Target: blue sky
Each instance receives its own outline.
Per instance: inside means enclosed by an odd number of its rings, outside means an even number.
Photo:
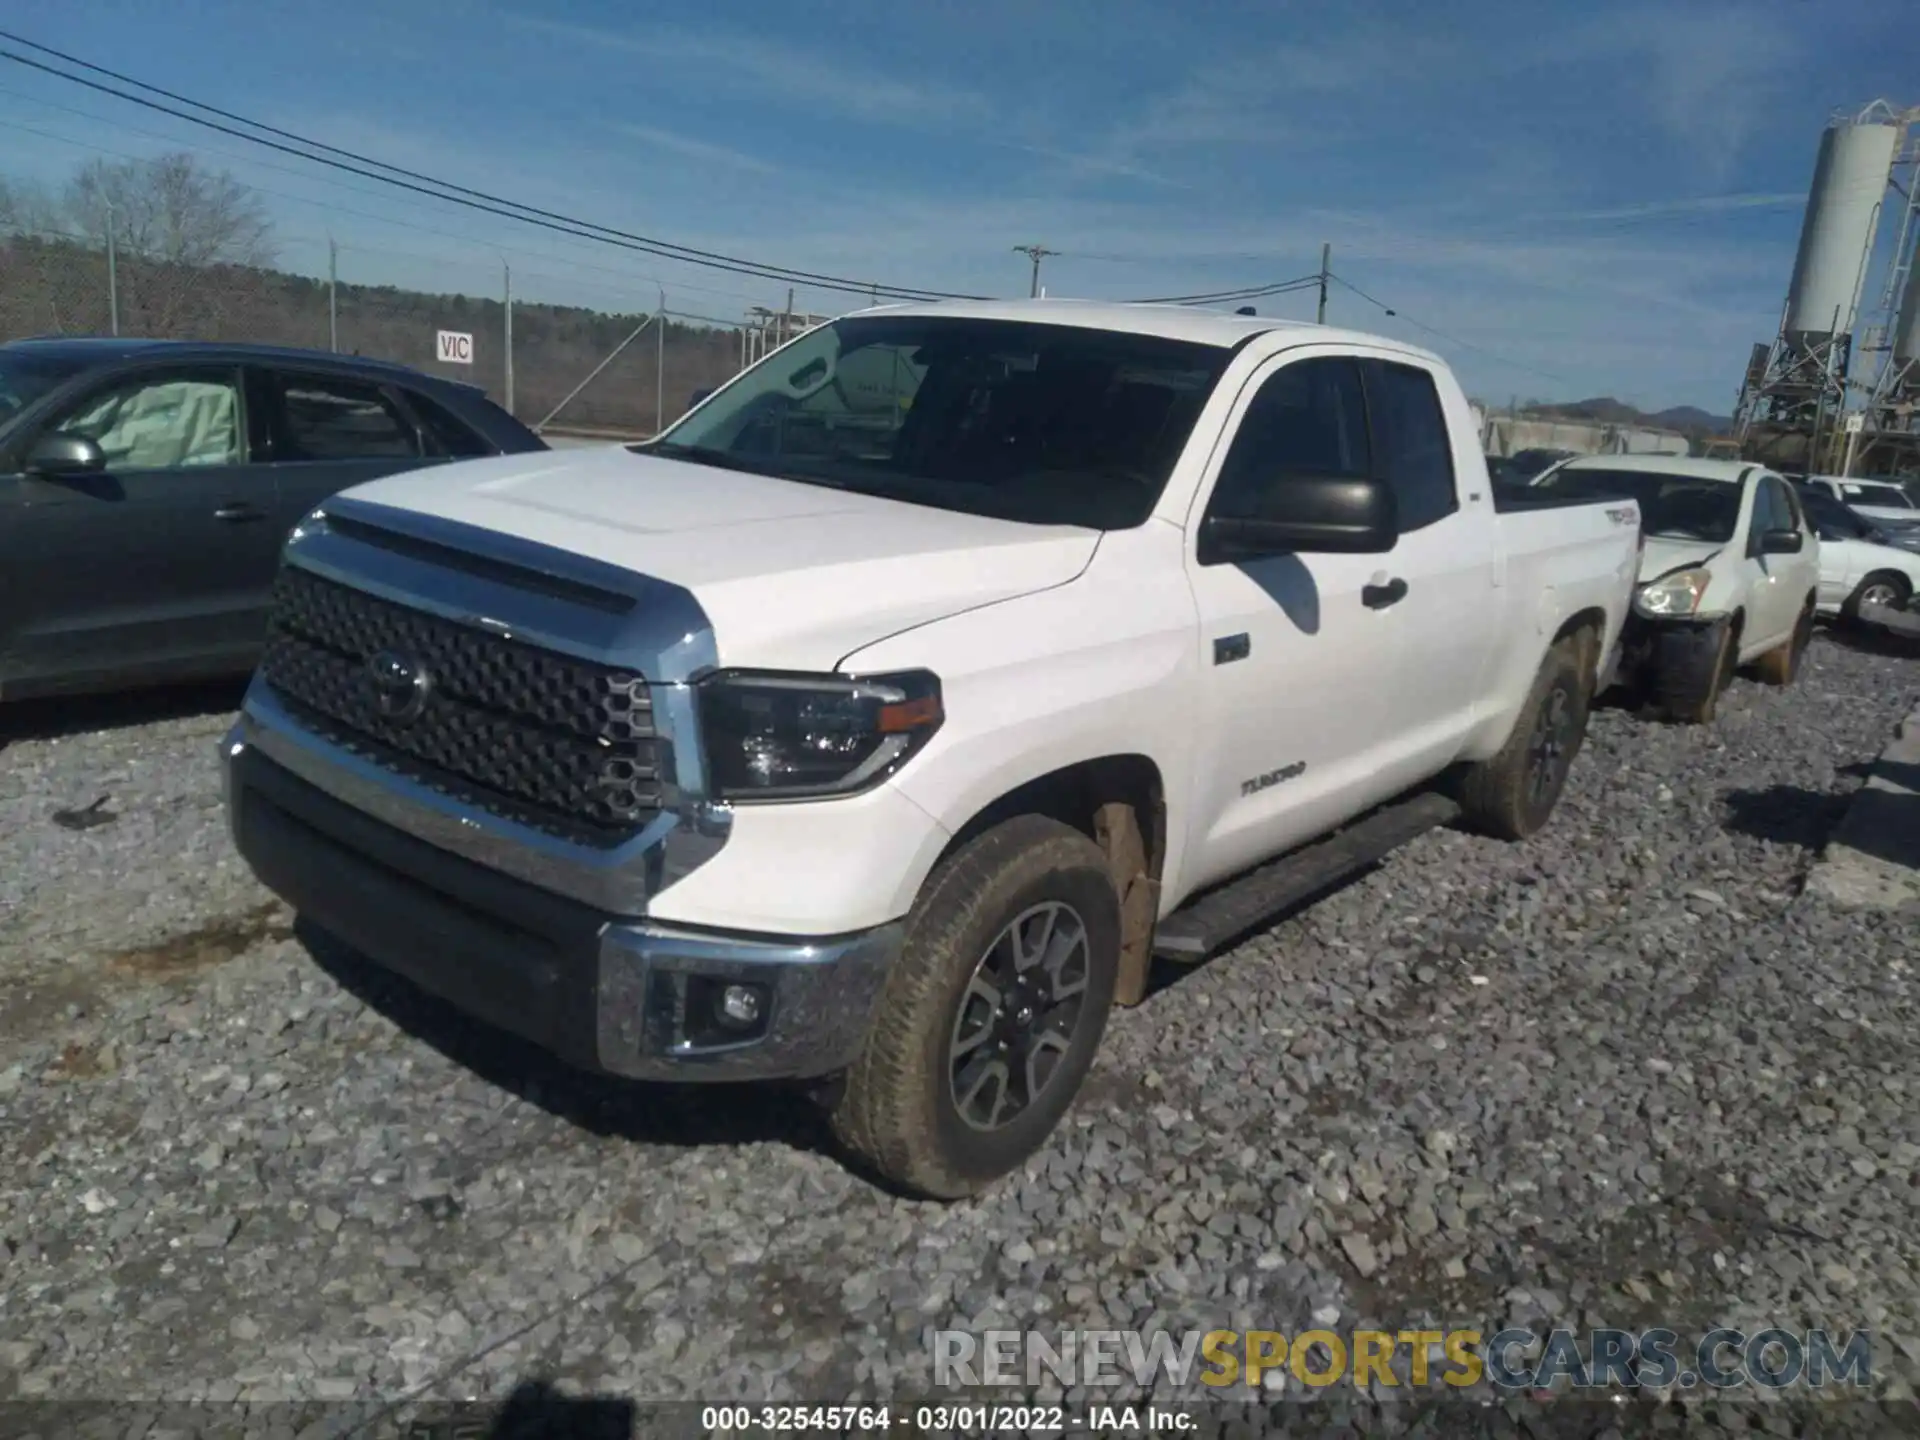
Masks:
[[[1730,408],[1749,346],[1777,325],[1815,145],[1829,113],[1880,98],[1920,105],[1920,35],[1907,0],[1740,0],[1736,3],[1429,0],[1419,4],[1128,0],[628,3],[584,0],[11,0],[7,28],[183,94],[398,164],[604,224],[804,269],[977,293],[1025,293],[1024,241],[1062,252],[1042,272],[1050,294],[1123,298],[1224,289],[1308,273],[1330,240],[1335,271],[1401,313],[1395,318],[1336,288],[1328,318],[1432,344],[1482,397],[1615,395],[1643,405]],[[0,63],[0,174],[53,180],[91,156],[194,148],[265,192],[287,266],[323,271],[327,236],[339,242],[343,278],[497,294],[502,257],[512,262],[517,296],[646,309],[663,286],[671,309],[731,318],[751,304],[784,304],[784,287],[578,242],[337,175]],[[857,300],[801,290],[799,306],[832,313]],[[1262,309],[1310,317],[1311,296],[1289,296]]]

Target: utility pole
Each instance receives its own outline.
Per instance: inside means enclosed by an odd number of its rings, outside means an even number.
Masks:
[[[656,329],[656,419],[655,436],[659,435],[664,429],[664,340],[666,319],[664,287],[657,287],[659,291],[659,304]]]
[[[1316,321],[1320,324],[1325,324],[1327,303],[1331,245],[1323,242],[1322,256],[1318,279],[1318,300]]]
[[[107,225],[106,230],[106,247],[109,290],[110,332],[116,337],[120,334],[117,286],[117,266],[116,221],[114,208],[110,200],[106,202]]]
[[[513,414],[514,400],[513,314],[510,266],[503,258],[504,350],[504,392],[505,408],[509,414]]]
[[[1013,252],[1027,255],[1031,261],[1031,275],[1030,298],[1037,298],[1039,294],[1039,279],[1041,262],[1043,258],[1060,254],[1037,244],[1012,246]]]
[[[786,309],[782,318],[780,333],[777,339],[777,344],[783,344],[792,337],[794,310],[794,287],[789,287]]]
[[[329,350],[338,353],[337,316],[337,246],[330,235],[329,240],[329,263],[328,280],[329,302]]]

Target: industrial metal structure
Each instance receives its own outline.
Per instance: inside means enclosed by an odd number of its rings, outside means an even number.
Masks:
[[[788,304],[783,311],[758,306],[750,308],[740,332],[740,369],[744,370],[793,338],[828,321],[833,317],[796,312],[793,308],[793,298],[790,290]]]
[[[1871,470],[1883,473],[1920,462],[1920,433],[1914,421],[1920,386],[1920,268],[1913,263],[1920,230],[1920,109],[1902,110],[1878,100],[1854,114],[1835,117],[1821,137],[1788,292],[1775,340],[1752,349],[1736,409],[1736,433],[1742,453],[1770,464],[1809,471]],[[1871,304],[1868,283],[1891,209],[1899,215],[1887,270]]]

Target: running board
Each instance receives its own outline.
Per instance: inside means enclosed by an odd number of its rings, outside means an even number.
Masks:
[[[1191,963],[1205,959],[1278,913],[1309,898],[1338,881],[1374,863],[1418,835],[1456,819],[1461,812],[1458,803],[1436,792],[1424,791],[1381,808],[1320,841],[1269,862],[1194,899],[1158,924],[1153,953],[1171,960]]]

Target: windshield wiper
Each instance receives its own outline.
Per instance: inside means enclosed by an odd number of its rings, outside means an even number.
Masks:
[[[656,456],[827,488],[865,493],[860,487],[848,482],[819,476],[772,469],[753,460],[736,456],[730,452],[710,447],[662,442],[643,442],[628,448],[636,453]]]
[[[739,471],[755,473],[767,473],[749,462],[718,448],[663,442],[645,442],[631,447],[635,452]]]

